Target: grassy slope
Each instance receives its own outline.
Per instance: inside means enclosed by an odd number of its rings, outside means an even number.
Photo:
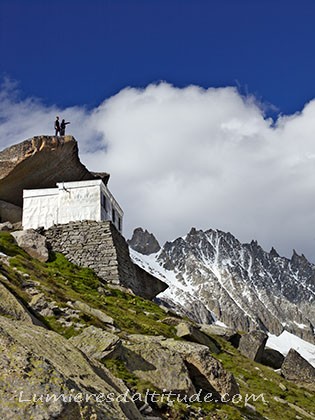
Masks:
[[[66,306],[66,302],[70,300],[81,300],[96,308],[101,309],[115,320],[115,324],[121,329],[121,335],[129,333],[156,335],[163,335],[167,337],[175,337],[175,328],[159,322],[165,317],[165,312],[154,303],[121,291],[103,285],[92,270],[77,267],[69,262],[60,254],[53,255],[50,262],[45,264],[33,259],[17,246],[9,233],[0,232],[0,251],[10,256],[10,266],[0,264],[0,271],[8,280],[0,279],[27,307],[31,297],[23,290],[22,285],[25,280],[39,282],[37,288],[60,306]],[[310,413],[315,413],[315,394],[286,381],[271,369],[251,361],[243,356],[228,343],[218,337],[214,337],[221,344],[223,351],[216,357],[223,363],[224,367],[234,374],[240,386],[240,390],[243,400],[237,404],[218,404],[212,403],[192,404],[192,409],[209,419],[260,419],[265,418],[277,420],[284,420],[296,419],[297,414],[301,419],[308,418],[291,407],[287,403],[294,404]],[[149,384],[142,383],[126,370],[122,362],[108,359],[105,364],[119,377],[135,390],[140,391],[148,388]],[[63,335],[67,338],[78,333],[73,327],[65,328],[54,317],[40,318],[50,328]],[[168,412],[169,418],[175,419],[188,418],[186,414],[187,408],[186,404],[175,403],[171,408],[161,404],[161,411]],[[264,395],[265,403],[260,399],[255,402],[248,402],[256,408],[256,412],[252,412],[244,407],[244,399],[247,394]],[[84,315],[80,320],[81,324],[101,326],[98,320]],[[279,381],[288,389],[284,392],[279,386]],[[282,398],[284,402],[277,402],[274,397]],[[103,290],[100,295],[99,291],[100,286]]]

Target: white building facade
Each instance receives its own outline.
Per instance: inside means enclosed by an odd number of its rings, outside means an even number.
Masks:
[[[65,224],[74,221],[92,220],[97,221],[110,220],[116,227],[122,233],[123,221],[123,211],[107,187],[100,178],[95,180],[57,183],[57,188],[37,189],[23,191],[23,217],[22,219],[23,229],[37,228],[42,227],[46,229],[56,224]]]

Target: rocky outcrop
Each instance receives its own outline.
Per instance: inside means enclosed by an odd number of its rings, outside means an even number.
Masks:
[[[196,388],[201,389],[206,392],[213,392],[221,396],[226,395],[230,397],[239,393],[239,389],[234,377],[231,373],[226,371],[218,360],[212,356],[209,348],[199,344],[180,341],[171,339],[168,339],[163,342],[163,346],[176,351],[183,357],[188,367],[189,373]]]
[[[267,334],[261,331],[256,330],[242,336],[241,336],[238,349],[245,356],[257,362],[261,362],[263,355],[268,336]]]
[[[285,358],[280,352],[274,349],[266,348],[265,348],[262,356],[261,363],[274,369],[280,369],[282,365]]]
[[[37,285],[32,286],[32,282],[25,282],[24,286],[26,293],[32,296],[29,305],[36,314],[42,317],[54,317],[58,323],[67,328],[72,327],[76,330],[80,331],[83,327],[85,325],[81,323],[80,316],[81,312],[73,308],[71,302],[68,302],[68,306],[57,304],[57,302],[49,298],[35,286],[39,286]]]
[[[150,382],[159,389],[166,389],[175,393],[189,395],[201,389],[205,393],[210,392],[218,396],[227,394],[231,397],[240,391],[233,376],[222,367],[221,363],[212,356],[209,348],[200,344],[158,337],[139,335],[129,335],[123,346],[123,358],[128,369],[142,379]]]
[[[57,137],[53,136],[37,136],[20,143],[12,146],[0,152],[0,200],[22,207],[23,201],[23,189],[50,188],[55,187],[57,182],[61,182],[87,180],[98,178],[102,178],[106,185],[108,181],[109,175],[105,173],[99,174],[94,174],[88,170],[80,161],[78,155],[78,145],[74,137],[70,136]]]
[[[0,355],[1,377],[0,396],[1,400],[0,411],[0,418],[5,419],[56,418],[74,420],[81,418],[105,419],[138,419],[142,418],[134,403],[121,401],[120,403],[115,400],[108,402],[106,397],[111,393],[116,396],[124,394],[127,390],[122,381],[118,380],[106,369],[100,365],[89,363],[82,353],[61,336],[51,331],[38,327],[0,317]],[[43,401],[34,402],[33,397],[38,398],[43,397]],[[103,394],[103,399],[97,400],[97,396]],[[74,396],[82,396],[76,401]],[[55,401],[53,397],[62,396]],[[51,399],[45,400],[49,395]],[[72,395],[72,400],[68,401]]]
[[[153,234],[148,232],[147,230],[144,230],[140,227],[134,230],[133,234],[131,239],[127,241],[128,245],[133,249],[138,252],[144,255],[150,255],[150,254],[158,252],[161,248],[157,240]]]
[[[281,372],[285,379],[296,382],[302,384],[315,384],[315,368],[309,363],[295,350],[291,348],[284,360],[284,361],[281,367]]]
[[[286,381],[279,383],[279,375],[269,369],[264,369],[241,355],[219,337],[212,337],[222,345],[220,354],[214,356],[208,347],[197,343],[175,338],[175,328],[182,320],[152,303],[131,295],[121,286],[104,286],[90,273],[68,263],[60,256],[49,264],[40,263],[30,257],[15,246],[9,233],[0,232],[0,270],[3,275],[0,281],[9,292],[0,295],[0,360],[0,419],[60,419],[74,420],[81,419],[96,420],[176,418],[194,419],[213,418],[270,417],[285,418],[291,408],[301,417],[314,418],[310,382],[306,389],[300,389]],[[264,394],[267,402],[252,400],[251,404],[227,404],[219,402],[241,393],[234,378],[226,369],[235,372],[237,380],[242,388],[241,395]],[[46,324],[39,328],[23,320],[23,311],[17,301]],[[91,309],[96,309],[113,318],[119,329],[113,333],[111,324],[100,322],[92,313]],[[294,405],[282,408],[283,402],[294,401]],[[80,310],[75,308],[75,302],[84,303]],[[168,389],[172,393],[171,402],[166,396]],[[209,394],[214,403],[204,404],[205,398],[209,401]],[[133,403],[124,402],[133,397],[138,410]],[[279,396],[286,399],[279,403],[274,400]],[[173,395],[179,387],[181,395]],[[125,385],[116,377],[124,378]],[[176,398],[181,396],[181,403],[177,403]],[[187,399],[186,390],[193,399]],[[10,301],[10,293],[16,298]],[[114,399],[120,396],[120,403]]]
[[[192,383],[186,366],[183,360],[177,351],[166,348],[163,344],[164,337],[153,337],[140,335],[136,336],[128,336],[128,341],[124,343],[122,357],[126,365],[127,369],[143,381],[149,382],[155,387],[161,390],[171,391],[178,394],[191,396],[196,391]]]
[[[106,325],[114,326],[114,320],[101,310],[93,308],[85,303],[80,301],[76,301],[71,305],[76,309],[77,309],[86,314],[92,316],[96,318],[102,323]]]
[[[0,315],[4,315],[20,321],[32,324],[32,318],[28,311],[19,301],[1,282],[1,280],[7,280],[0,273]]]
[[[190,323],[186,322],[180,322],[176,327],[177,336],[186,340],[198,343],[206,346],[210,348],[211,353],[217,354],[220,352],[220,348],[217,342],[216,342],[198,328]]]
[[[121,345],[122,343],[119,337],[114,334],[108,332],[93,326],[91,326],[84,329],[82,333],[74,337],[70,338],[70,342],[76,347],[80,349],[89,359],[95,359],[101,361],[107,357],[114,358],[118,357],[121,353]]]
[[[45,236],[41,235],[33,229],[27,229],[29,230],[18,231],[12,232],[11,236],[12,235],[16,241],[19,247],[26,251],[32,257],[37,259],[42,262],[48,261],[49,257],[49,253],[46,244],[46,240]]]
[[[139,267],[136,267],[130,258],[128,246],[125,240],[112,223],[108,221],[97,222],[95,221],[81,221],[60,225],[55,225],[44,232],[48,242],[53,251],[63,253],[68,260],[80,266],[92,268],[98,276],[106,282],[111,284],[123,286],[131,290],[136,294],[147,299],[152,299],[159,293],[167,288],[166,284],[143,270]]]
[[[223,338],[227,341],[231,343],[234,347],[238,348],[241,335],[236,331],[228,327],[218,325],[214,324],[209,325],[205,324],[201,324],[200,326],[200,330],[206,334],[212,336],[210,335],[214,335],[219,336]]]

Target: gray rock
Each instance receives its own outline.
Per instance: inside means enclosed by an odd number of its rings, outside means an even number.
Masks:
[[[13,231],[19,230],[23,230],[23,228],[22,221],[18,221],[18,222],[13,223]]]
[[[92,326],[84,329],[82,333],[76,336],[69,339],[69,340],[74,346],[78,348],[91,359],[95,359],[101,361],[108,357],[115,358],[119,356],[121,352],[121,341],[119,337],[113,334]]]
[[[231,328],[217,325],[213,324],[209,325],[205,324],[201,324],[200,326],[200,330],[204,333],[208,335],[215,335],[219,336],[223,338],[229,342],[235,347],[238,347],[241,336],[237,331]]]
[[[220,348],[217,342],[201,331],[195,326],[187,322],[182,322],[177,325],[176,329],[178,337],[183,338],[186,340],[198,343],[204,345],[208,347],[212,353],[218,354],[220,352]]]
[[[152,233],[150,233],[146,230],[144,230],[140,227],[134,230],[133,234],[131,239],[127,241],[128,245],[133,249],[138,252],[144,255],[150,255],[150,254],[158,252],[161,248],[158,242]]]
[[[283,391],[287,391],[288,390],[286,386],[280,382],[279,384],[279,388]]]
[[[59,322],[61,316],[68,318],[74,318],[78,319],[79,317],[78,315],[79,311],[66,307],[59,306],[55,301],[50,300],[46,298],[45,294],[40,292],[37,289],[37,293],[33,294],[33,296],[29,304],[32,309],[39,314],[44,317],[55,316]],[[30,289],[27,290],[30,291]]]
[[[85,303],[80,301],[76,301],[73,303],[73,307],[79,310],[88,315],[90,315],[96,318],[100,321],[105,324],[110,324],[108,325],[114,326],[114,320],[103,312],[103,311],[93,308]]]
[[[13,318],[27,323],[32,324],[32,318],[28,311],[8,289],[0,282],[0,311],[0,315],[4,315],[9,316]],[[0,281],[2,276],[0,273]]]
[[[5,223],[0,223],[0,231],[11,231],[13,229],[13,225],[9,222],[3,222]]]
[[[160,322],[164,323],[164,324],[172,326],[176,326],[182,322],[182,320],[183,319],[174,317],[168,316],[170,317],[163,318]]]
[[[238,349],[245,356],[257,362],[261,362],[263,355],[264,349],[268,338],[267,334],[261,331],[256,330],[242,336],[241,337]]]
[[[0,152],[0,199],[8,203],[12,203],[21,210],[23,203],[23,189],[54,188],[57,182],[64,181],[90,180],[102,177],[106,185],[109,175],[107,174],[93,174],[80,162],[78,154],[78,144],[74,137],[70,136],[59,137],[42,135],[33,137],[18,144],[11,146]],[[9,220],[13,223],[20,220],[3,219]]]
[[[219,395],[229,394],[230,397],[240,392],[239,388],[232,374],[226,371],[223,367],[221,363],[212,356],[209,348],[203,345],[196,343],[181,341],[162,337],[138,335],[129,335],[128,340],[127,347],[146,360],[150,362],[151,366],[144,363],[141,366],[141,358],[138,366],[139,370],[143,369],[145,374],[142,378],[147,377],[148,373],[155,378],[156,385],[160,390],[165,384],[164,377],[160,378],[161,373],[163,375],[164,369],[169,368],[166,376],[169,388],[173,382],[173,390],[175,389],[177,372],[182,374],[182,366],[178,358],[179,355],[187,367],[189,377],[195,389],[202,389],[207,392],[212,392]],[[164,352],[162,360],[156,360],[160,351]],[[164,357],[171,357],[172,363],[165,361]],[[178,361],[178,365],[173,364],[173,358]],[[128,364],[127,358],[131,356],[127,353],[126,358],[126,363]],[[160,366],[163,362],[163,372]],[[153,376],[155,372],[157,377]]]
[[[128,336],[128,342],[123,343],[122,354],[122,359],[125,363],[128,370],[134,373],[141,380],[149,382],[155,387],[161,390],[171,391],[175,393],[186,395],[191,395],[195,393],[195,389],[190,378],[188,370],[182,358],[176,350],[168,349],[163,345],[164,337],[155,337],[139,335]]]
[[[225,370],[220,362],[212,356],[209,348],[200,344],[180,341],[171,339],[167,339],[162,344],[163,346],[176,351],[183,357],[188,367],[191,378],[194,384],[197,389],[202,389],[207,392],[214,392],[222,396],[228,394],[230,398],[239,393],[239,388],[233,375],[229,372]]]
[[[97,362],[88,362],[87,358],[67,340],[58,334],[45,329],[17,321],[10,320],[0,316],[0,357],[1,375],[0,400],[0,419],[49,419],[54,418],[74,420],[82,418],[99,420],[108,419],[143,419],[133,402],[118,402],[114,399],[110,404],[104,400],[97,401],[96,397],[86,400],[91,394],[99,395],[103,393],[106,397],[110,393],[115,396],[124,394],[127,390],[122,381],[116,379],[107,369]],[[51,400],[43,403],[34,403],[32,399],[34,395],[46,397],[48,394],[58,396],[63,395],[67,397],[81,394],[83,398],[82,402],[67,402],[61,398],[55,402]],[[22,397],[23,402],[18,401]]]
[[[51,307],[51,303],[48,301],[43,293],[36,293],[32,298],[29,304],[32,309],[41,315],[45,317],[48,316],[54,316],[54,313]]]
[[[274,349],[266,348],[265,347],[261,361],[261,363],[274,369],[280,369],[285,358],[280,352]]]
[[[295,350],[291,348],[284,360],[281,368],[281,372],[285,379],[299,383],[304,384],[311,383],[309,384],[314,384],[315,380],[315,368],[308,362]]]
[[[38,233],[32,229],[21,231],[16,231],[11,234],[14,238],[19,246],[24,250],[31,256],[39,260],[40,261],[44,262],[48,261],[49,254],[46,243],[46,238]]]

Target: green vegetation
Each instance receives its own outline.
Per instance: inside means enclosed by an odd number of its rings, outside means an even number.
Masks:
[[[286,418],[286,420],[295,419],[297,415],[301,415],[293,408],[288,406],[285,402],[294,404],[308,412],[315,412],[315,408],[314,395],[304,388],[300,388],[291,382],[287,381],[270,368],[257,363],[241,355],[237,349],[220,337],[213,336],[221,345],[223,351],[218,355],[213,355],[220,361],[226,369],[233,373],[240,387],[240,393],[242,396],[259,395],[263,394],[264,400],[261,398],[256,401],[252,399],[248,401],[249,404],[254,405],[257,411],[262,415],[274,420]],[[285,392],[280,388],[279,383],[286,387]],[[275,401],[275,398],[281,398],[284,402]]]
[[[29,305],[32,297],[27,291],[25,283],[33,284],[45,297],[49,301],[53,301],[61,308],[68,307],[67,302],[80,300],[94,308],[102,310],[109,316],[113,318],[122,338],[129,333],[159,335],[175,338],[175,328],[161,322],[166,316],[164,310],[154,303],[112,287],[103,284],[91,269],[79,267],[69,262],[60,253],[52,254],[49,262],[45,264],[33,259],[16,245],[11,235],[6,232],[0,232],[0,252],[10,256],[9,265],[0,263],[0,281],[32,311]],[[223,338],[212,336],[222,347],[221,353],[216,356],[227,370],[233,373],[239,385],[242,399],[238,404],[198,403],[185,404],[175,400],[171,406],[164,401],[158,402],[156,408],[173,420],[189,418],[189,413],[195,412],[197,417],[218,420],[256,419],[287,420],[306,417],[289,404],[294,404],[309,413],[315,413],[314,393],[286,381],[271,369],[256,363],[244,357]],[[141,381],[126,369],[124,362],[116,359],[106,359],[104,364],[115,376],[122,379],[131,390],[142,393],[147,389],[154,391],[152,385]],[[58,316],[41,317],[37,314],[35,315],[51,329],[68,338],[79,333],[80,329],[73,326],[65,326],[58,321]],[[83,326],[92,325],[102,327],[101,321],[91,316],[81,314],[77,322]],[[255,407],[256,412],[246,408],[244,398],[253,394],[257,396],[263,394],[264,399],[248,400],[249,404]],[[287,388],[284,392],[280,387],[279,381]],[[275,397],[281,398],[282,402],[275,401]]]
[[[60,306],[66,306],[68,301],[80,300],[95,308],[102,310],[114,319],[117,326],[124,333],[131,333],[155,335],[163,335],[167,337],[175,337],[174,327],[158,322],[166,316],[164,310],[154,303],[141,298],[103,284],[93,271],[87,268],[81,268],[71,263],[61,254],[52,254],[49,262],[45,264],[33,259],[16,245],[11,235],[6,232],[0,232],[0,251],[10,256],[10,266],[0,267],[0,273],[10,279],[10,288],[27,306],[31,297],[24,292],[21,286],[25,280],[24,274],[28,276],[30,280],[39,284],[38,288],[49,298],[54,301]],[[51,318],[45,318],[45,323],[57,332],[69,337],[72,330],[65,329]],[[84,324],[100,326],[98,321],[92,318],[85,320]]]

